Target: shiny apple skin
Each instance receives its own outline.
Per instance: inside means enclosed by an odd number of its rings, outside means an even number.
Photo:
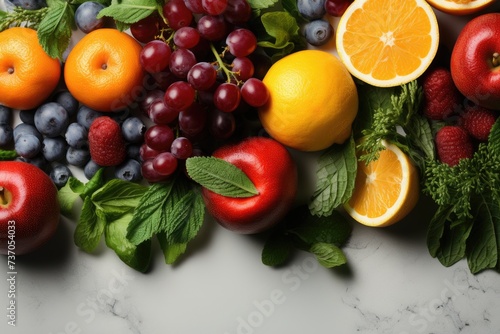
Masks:
[[[273,139],[262,137],[252,137],[235,144],[222,147],[214,152],[213,156],[229,162],[242,170],[254,184],[260,194],[251,197],[243,198],[236,198],[221,196],[203,187],[202,193],[207,210],[219,224],[229,230],[242,234],[253,234],[265,231],[279,222],[293,205],[297,192],[297,186],[298,178],[296,165],[290,154],[284,146]]]
[[[500,110],[500,55],[498,58],[498,63],[495,67],[492,62],[494,53],[500,53],[500,13],[487,13],[479,16],[468,22],[461,31],[457,39],[452,52],[450,66],[452,77],[455,84],[458,89],[463,95],[476,104],[489,109]]]
[[[10,249],[12,254],[20,255],[33,252],[48,241],[54,235],[60,220],[60,208],[57,196],[57,189],[50,177],[37,167],[24,162],[12,161],[0,161],[0,187],[10,192],[11,196],[10,202],[6,204],[0,204],[0,254],[7,254]],[[15,245],[8,248],[8,241],[15,240]],[[15,232],[10,232],[11,238],[9,238],[9,229]],[[15,225],[15,229],[9,226]]]

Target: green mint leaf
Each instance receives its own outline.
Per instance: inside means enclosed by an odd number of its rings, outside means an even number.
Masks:
[[[0,161],[14,160],[17,156],[18,156],[16,151],[14,150],[4,150],[0,149]]]
[[[63,187],[58,190],[58,202],[59,200],[61,214],[67,217],[71,217],[74,204],[79,197],[80,199],[80,195],[71,188],[71,184],[70,180],[73,178],[70,178],[67,183]]]
[[[446,222],[451,220],[450,216],[451,216],[453,208],[452,206],[446,207],[440,206],[434,215],[429,224],[427,232],[427,247],[429,252],[432,257],[437,257],[440,251],[441,247],[441,240],[443,236],[445,228]]]
[[[474,204],[475,209],[472,230],[467,242],[467,258],[469,267],[472,273],[475,274],[485,269],[494,268],[498,264],[500,246],[498,243],[500,236],[500,203],[494,200],[491,195],[485,193],[475,199]]]
[[[156,0],[123,0],[121,1],[113,0],[111,5],[101,10],[97,16],[97,18],[101,18],[106,16],[111,17],[116,21],[126,24],[131,24],[136,22],[149,16],[157,10],[157,4]]]
[[[348,261],[344,253],[340,248],[333,244],[325,243],[319,242],[321,243],[316,243],[311,246],[310,252],[315,255],[319,263],[323,266],[327,268],[331,268],[343,265]]]
[[[424,164],[426,159],[431,160],[436,159],[435,154],[434,138],[432,130],[428,120],[424,116],[418,115],[413,115],[413,121],[408,124],[405,129],[410,144],[413,148],[410,152],[410,157],[416,162],[420,169],[424,168],[423,164]]]
[[[128,212],[115,220],[107,222],[104,233],[106,245],[114,251],[122,261],[132,268],[143,273],[148,270],[151,262],[152,254],[151,240],[148,240],[136,246],[128,241],[126,237],[127,231],[127,227],[133,216],[132,213]]]
[[[80,195],[82,195],[82,198],[86,197],[85,195],[85,191],[86,187],[85,184],[75,177],[71,176],[68,180],[67,184],[65,185],[67,186],[74,192]]]
[[[112,179],[106,183],[103,187],[94,192],[91,198],[94,204],[105,213],[107,219],[112,220],[117,218],[128,212],[133,211],[139,204],[140,200],[146,191],[146,187],[139,184],[118,179]]]
[[[196,182],[202,186],[218,194],[228,197],[249,197],[258,195],[258,191],[252,182],[244,172],[232,164],[224,160],[213,157],[194,157],[186,160],[186,166],[189,176]]]
[[[175,178],[165,183],[157,183],[150,186],[146,192],[141,198],[137,207],[134,212],[133,217],[127,229],[127,239],[133,244],[138,245],[146,240],[151,239],[153,235],[159,232],[161,226],[165,226],[166,216],[165,207],[175,182]]]
[[[320,216],[328,216],[339,206],[346,202],[351,196],[354,188],[357,169],[357,161],[355,145],[352,135],[350,139],[342,145],[334,145],[329,148],[319,157],[316,172],[317,178],[316,187],[309,205],[312,214]]]
[[[264,28],[270,38],[266,40],[259,39],[258,45],[262,47],[267,48],[282,50],[279,54],[280,56],[291,52],[295,47],[295,43],[298,39],[300,28],[295,18],[289,13],[276,11],[277,12],[272,12],[264,13],[261,17],[261,21]]]
[[[490,132],[488,140],[488,148],[492,155],[496,157],[500,157],[500,119],[497,119],[497,120],[494,124]]]
[[[337,211],[333,211],[329,216],[318,217],[310,215],[305,207],[302,210],[300,207],[292,212],[296,219],[300,219],[300,222],[295,226],[288,228],[287,232],[296,236],[309,246],[316,243],[327,243],[342,246],[349,238],[352,231],[352,227],[348,220],[341,214]]]
[[[39,41],[46,53],[53,58],[57,58],[61,59],[64,52],[68,47],[72,35],[72,31],[75,26],[74,15],[74,10],[68,2],[60,0],[52,0],[48,2],[48,8],[47,12],[40,23],[37,31]]]
[[[166,233],[160,233],[156,235],[164,255],[165,263],[170,265],[176,263],[180,257],[184,254],[187,248],[187,243],[183,243],[173,244],[169,243]]]
[[[437,258],[443,265],[447,267],[451,266],[463,258],[466,253],[466,242],[472,227],[472,220],[464,219],[457,223],[456,221],[453,227],[449,224],[445,224],[443,234],[441,241],[440,248],[437,254]]]
[[[280,266],[286,263],[290,256],[294,248],[292,241],[287,237],[281,233],[274,233],[269,236],[264,245],[261,256],[262,263],[268,266]]]
[[[260,16],[260,14],[261,10],[273,7],[274,6],[279,3],[279,0],[247,0],[248,3],[252,9],[255,14],[255,15]]]
[[[79,186],[79,192],[83,198],[90,196],[104,185],[105,182],[104,177],[104,168],[100,168],[92,177],[86,184]]]
[[[166,232],[169,244],[185,244],[194,238],[198,233],[204,221],[205,205],[202,197],[199,191],[195,191],[191,189],[187,189],[179,198],[172,198],[173,205],[169,205],[166,212],[167,218],[167,224],[162,231]]]
[[[74,232],[74,241],[77,246],[83,250],[90,253],[96,248],[104,231],[105,225],[106,225],[105,218],[100,210],[98,210],[92,202],[89,196],[84,199],[84,200],[80,217]]]

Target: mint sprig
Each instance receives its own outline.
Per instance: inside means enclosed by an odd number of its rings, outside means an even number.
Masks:
[[[221,195],[229,197],[250,197],[260,194],[255,186],[245,173],[234,165],[222,159],[211,157],[193,157],[186,160],[186,166],[189,176],[196,182],[208,189]]]
[[[199,191],[183,177],[178,176],[166,182],[152,185],[140,200],[127,229],[126,237],[133,244],[138,245],[150,239],[156,235],[165,255],[165,262],[169,264],[175,262],[185,251],[188,243],[195,238],[204,221],[205,211],[203,200]]]

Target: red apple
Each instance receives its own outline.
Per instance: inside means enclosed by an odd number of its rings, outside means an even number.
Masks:
[[[298,180],[296,165],[287,149],[280,143],[272,139],[261,137],[250,137],[238,143],[221,147],[214,152],[213,156],[229,162],[243,171],[255,185],[259,194],[251,197],[241,198],[227,197],[203,188],[202,192],[207,210],[218,223],[229,230],[244,234],[258,233],[268,229],[280,221],[292,206],[296,197]]]
[[[60,210],[57,194],[57,189],[50,177],[37,167],[28,163],[15,161],[0,161],[0,254],[7,254],[10,249],[11,254],[19,255],[31,252],[47,242],[55,232],[60,219]]]
[[[460,32],[452,51],[450,67],[453,80],[459,91],[467,98],[476,104],[489,109],[500,110],[500,13],[487,13],[479,16],[468,22]]]

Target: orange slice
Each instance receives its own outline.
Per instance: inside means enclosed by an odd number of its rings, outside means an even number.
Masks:
[[[435,8],[443,12],[455,15],[466,15],[474,13],[486,7],[495,2],[495,0],[427,0],[428,3]]]
[[[381,151],[378,159],[367,164],[363,161],[358,162],[358,167],[354,191],[352,197],[344,206],[347,213],[358,222],[367,226],[378,227],[388,226],[402,220],[415,206],[419,197],[419,185],[418,172],[406,154],[393,144],[383,141],[386,150]]]
[[[437,19],[431,6],[424,0],[401,0],[397,1],[377,0],[356,0],[350,5],[341,18],[337,27],[336,42],[337,52],[351,74],[361,80],[374,86],[385,87],[397,86],[412,81],[421,75],[431,63],[435,56],[439,45],[439,31]]]

